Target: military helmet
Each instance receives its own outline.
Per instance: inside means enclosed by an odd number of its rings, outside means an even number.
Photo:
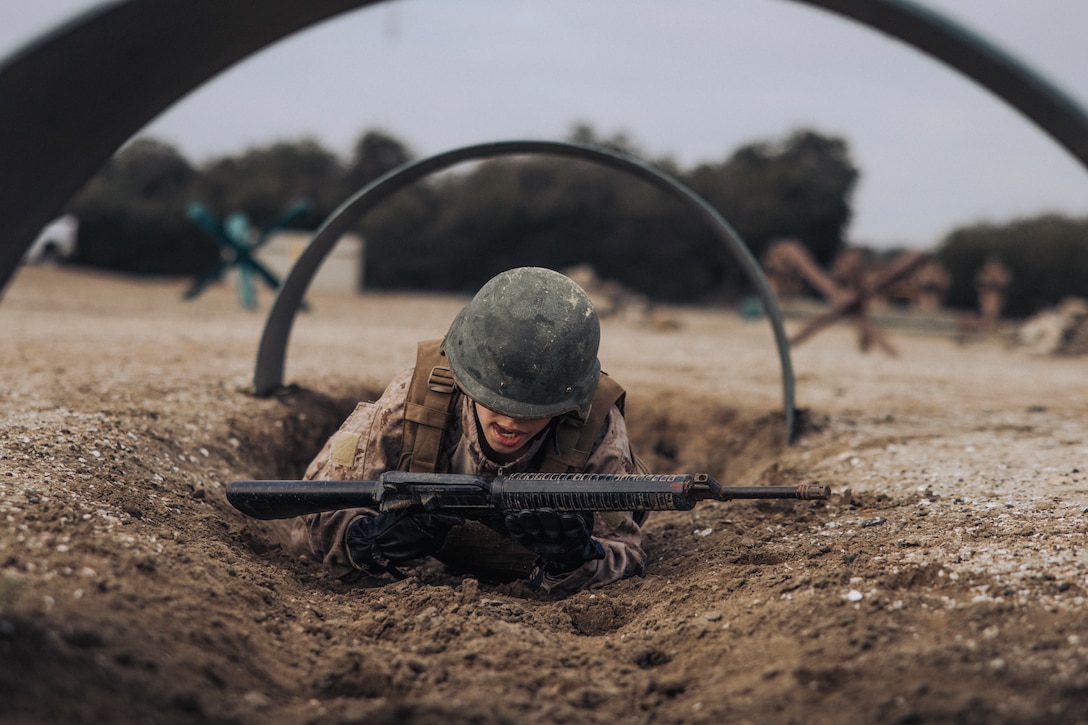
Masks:
[[[458,386],[472,399],[495,412],[522,420],[552,417],[576,410],[585,415],[593,398],[601,368],[597,357],[601,328],[595,308],[584,291],[568,277],[545,268],[523,267],[503,272],[487,282],[453,320],[442,346]]]

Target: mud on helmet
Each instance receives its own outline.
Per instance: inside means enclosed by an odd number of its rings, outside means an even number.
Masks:
[[[585,292],[574,282],[558,272],[538,267],[522,267],[503,272],[487,282],[454,319],[442,345],[457,383],[469,397],[495,412],[519,419],[555,417],[575,410],[585,416],[592,400],[601,370],[598,358],[600,327],[597,312]]]

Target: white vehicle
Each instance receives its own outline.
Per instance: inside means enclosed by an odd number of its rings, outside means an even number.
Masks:
[[[58,218],[43,228],[38,236],[23,256],[23,263],[30,264],[57,263],[72,257],[76,249],[78,226],[78,220],[74,215],[68,214]]]

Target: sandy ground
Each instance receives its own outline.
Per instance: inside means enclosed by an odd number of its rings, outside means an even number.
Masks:
[[[729,484],[827,482],[836,492],[831,502],[706,502],[691,512],[654,513],[646,525],[647,575],[559,599],[421,567],[404,581],[339,582],[279,547],[275,525],[248,520],[226,503],[223,485],[236,478],[295,477],[356,400],[374,397],[389,376],[412,363],[415,340],[440,336],[464,299],[420,296],[315,297],[296,323],[287,362],[288,391],[262,400],[249,394],[255,354],[269,300],[256,313],[241,310],[227,285],[182,303],[186,282],[151,282],[53,269],[26,269],[5,291],[0,306],[0,421],[0,722],[446,723],[983,723],[1088,722],[1088,560],[1082,539],[1088,526],[1088,390],[1085,358],[1036,357],[992,339],[959,346],[948,338],[893,331],[901,357],[859,353],[850,327],[831,328],[793,351],[802,433],[793,445],[784,444],[781,374],[769,327],[721,310],[663,309],[672,326],[605,321],[602,362],[629,389],[628,419],[638,451],[657,472],[707,472]]]

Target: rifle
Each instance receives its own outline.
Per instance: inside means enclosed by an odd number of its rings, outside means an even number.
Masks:
[[[702,500],[769,499],[827,500],[831,494],[826,484],[804,484],[793,486],[724,487],[707,474],[580,474],[524,473],[501,477],[466,474],[423,473],[387,471],[374,481],[346,480],[240,480],[229,483],[226,490],[228,501],[243,514],[260,519],[278,519],[347,508],[366,507],[387,511],[419,506],[426,510],[444,510],[474,520],[514,510],[549,508],[559,511],[642,511],[689,510]]]

